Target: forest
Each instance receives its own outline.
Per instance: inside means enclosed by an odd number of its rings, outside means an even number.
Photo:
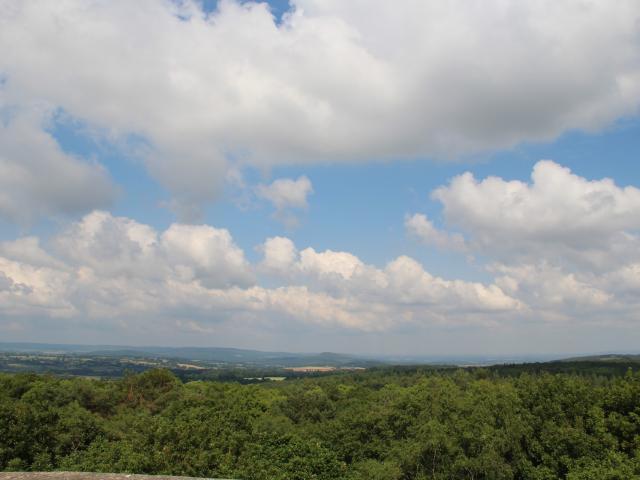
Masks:
[[[0,374],[0,471],[42,471],[55,470],[140,473],[265,480],[342,479],[396,480],[421,479],[580,479],[599,480],[640,478],[640,374],[629,370],[621,375],[602,375],[596,370],[578,373],[554,373],[513,369],[383,369],[246,385],[240,383],[205,380],[183,381],[168,370],[154,369],[116,379],[68,378],[34,374]]]

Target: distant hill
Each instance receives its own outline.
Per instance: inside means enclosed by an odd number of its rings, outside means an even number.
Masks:
[[[640,363],[640,354],[602,354],[598,355],[593,355],[574,357],[558,360],[564,362],[608,362],[631,363]]]
[[[563,358],[559,355],[514,355],[508,356],[492,355],[379,355],[363,356],[329,352],[307,353],[275,352],[225,347],[176,347],[62,344],[0,342],[0,352],[63,355],[84,355],[113,358],[152,358],[202,362],[211,365],[223,367],[240,365],[254,367],[292,367],[315,366],[350,367],[367,367],[387,365],[437,365],[476,366],[529,365],[533,368],[546,364],[548,369],[558,363],[600,363],[633,364],[640,363],[640,354],[601,354]]]
[[[485,366],[497,364],[513,363],[543,362],[559,359],[559,355],[482,355],[472,354],[428,355],[394,355],[374,354],[365,356],[330,352],[312,353],[275,352],[225,347],[177,347],[143,346],[93,345],[0,342],[0,352],[46,353],[58,355],[71,354],[79,354],[108,357],[151,357],[206,362],[212,364],[239,364],[257,366],[299,367],[308,365],[342,367],[367,367],[379,365],[436,365]]]
[[[625,375],[629,370],[634,371],[640,371],[640,355],[630,354],[607,354],[603,355],[595,355],[567,358],[559,360],[547,362],[518,363],[510,364],[496,364],[487,368],[502,375],[516,376],[523,373],[538,374],[542,373],[559,374],[585,375],[611,377]]]
[[[34,343],[5,343],[0,343],[0,352],[66,354],[79,354],[109,357],[152,357],[198,361],[216,364],[238,364],[262,366],[298,367],[312,365],[318,365],[339,367],[356,366],[369,366],[382,364],[382,361],[363,357],[329,352],[309,353],[269,352],[234,348],[212,347],[162,347],[130,346],[96,345],[46,344]]]

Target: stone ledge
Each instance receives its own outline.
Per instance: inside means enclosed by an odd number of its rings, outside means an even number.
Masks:
[[[58,472],[0,472],[0,480],[193,480],[198,477],[171,476],[165,475],[149,475],[131,474],[76,472]],[[205,479],[208,480],[217,480],[215,479]],[[201,477],[197,480],[203,480]],[[220,480],[226,479],[216,479]]]

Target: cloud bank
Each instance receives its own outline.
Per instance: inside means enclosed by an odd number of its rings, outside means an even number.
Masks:
[[[32,328],[46,319],[47,328],[74,325],[114,332],[154,330],[210,332],[229,327],[251,329],[254,333],[298,331],[379,332],[420,331],[435,328],[479,327],[491,330],[535,323],[563,323],[571,325],[635,325],[640,302],[639,188],[618,186],[608,179],[590,181],[549,160],[536,164],[529,183],[490,177],[478,181],[469,172],[436,189],[431,196],[442,204],[446,224],[457,227],[459,233],[436,229],[426,216],[417,213],[405,220],[408,231],[446,249],[448,240],[464,243],[463,253],[484,258],[483,266],[492,280],[484,283],[434,276],[413,258],[401,255],[381,267],[365,263],[352,252],[298,248],[289,237],[270,237],[260,247],[261,259],[251,263],[227,230],[207,225],[173,224],[161,231],[131,219],[96,211],[73,223],[45,243],[36,237],[26,237],[0,244],[0,329]]]
[[[229,163],[260,166],[413,157],[447,158],[510,147],[521,142],[552,139],[568,129],[597,129],[620,117],[636,113],[640,96],[640,5],[636,0],[486,1],[480,3],[407,0],[400,3],[383,0],[332,1],[293,0],[291,10],[278,24],[265,4],[221,1],[216,12],[204,13],[195,1],[39,1],[1,0],[0,5],[0,107],[31,109],[34,103],[61,110],[111,140],[136,134],[148,145],[143,156],[150,173],[172,193],[174,209],[185,219],[219,194]],[[66,190],[72,199],[48,204],[51,210],[72,210],[75,196],[86,196],[79,182]],[[2,208],[4,217],[40,214],[43,205],[26,203],[18,214],[12,206]],[[46,157],[48,165],[64,167],[70,159],[52,152]],[[76,175],[103,177],[92,165]],[[92,206],[100,206],[105,198],[99,196]]]
[[[637,233],[640,229],[640,189],[633,186],[619,187],[611,179],[589,180],[572,173],[569,169],[551,161],[540,161],[534,166],[531,176],[531,183],[508,181],[498,177],[491,177],[478,181],[469,173],[455,177],[450,183],[435,190],[431,197],[441,203],[446,222],[466,234],[474,250],[488,253],[494,258],[508,260],[516,258],[530,261],[534,259],[587,265],[591,268],[609,268],[640,260],[640,252]]]
[[[640,305],[640,291],[638,285],[640,266],[640,189],[634,186],[620,187],[610,179],[588,180],[551,161],[540,161],[534,166],[529,183],[492,176],[478,181],[470,172],[461,175],[432,192],[432,198],[442,204],[445,223],[458,231],[453,233],[435,228],[424,214],[415,214],[407,218],[405,225],[407,231],[424,241],[442,248],[456,248],[462,241],[467,251],[488,259],[486,267],[502,290],[532,308],[541,318],[570,320],[575,318],[590,319],[598,322],[637,321],[635,313]]]
[[[41,217],[54,216],[59,214],[76,215],[95,208],[110,206],[118,192],[105,169],[99,165],[65,153],[49,133],[45,131],[49,116],[46,112],[13,112],[4,122],[0,117],[0,217],[21,224],[29,224]]]
[[[77,323],[112,330],[168,328],[212,328],[224,323],[247,323],[257,330],[268,328],[286,329],[291,325],[308,325],[359,331],[383,331],[402,324],[495,322],[494,316],[521,307],[520,302],[508,296],[496,285],[447,280],[430,275],[418,262],[403,255],[381,269],[365,264],[350,252],[317,251],[311,248],[298,250],[290,239],[282,237],[269,238],[263,246],[263,259],[257,264],[250,264],[227,230],[206,226],[174,224],[161,232],[130,219],[96,210],[62,231],[45,246],[34,236],[0,244],[0,329],[10,320],[23,322],[24,328],[30,328],[36,320],[48,319],[50,328]],[[272,286],[260,285],[258,277]]]

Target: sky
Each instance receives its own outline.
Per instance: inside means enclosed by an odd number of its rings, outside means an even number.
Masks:
[[[136,345],[219,346],[288,351],[330,351],[364,354],[462,355],[567,354],[640,351],[640,4],[635,0],[488,0],[484,2],[419,0],[280,0],[269,3],[175,0],[30,0],[0,0],[0,339],[6,341]]]

